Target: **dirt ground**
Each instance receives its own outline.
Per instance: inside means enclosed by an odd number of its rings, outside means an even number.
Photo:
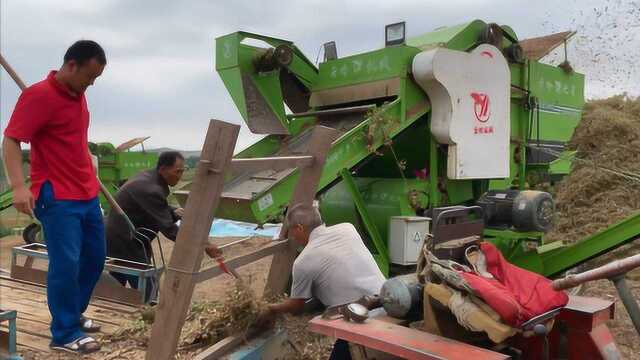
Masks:
[[[193,302],[209,301],[223,298],[228,291],[234,287],[235,279],[225,273],[217,277],[201,283],[196,286],[193,297]],[[262,296],[272,257],[270,256],[237,269],[242,278],[249,284],[253,292],[258,296]],[[242,242],[225,249],[224,254],[228,259],[243,255],[266,245],[273,240],[269,238],[259,237],[253,237]],[[85,357],[82,359],[143,359],[144,353],[140,351],[129,351],[123,354],[122,349],[116,349],[107,345],[100,353]],[[0,239],[0,268],[6,270],[10,269],[10,255],[12,246],[24,244],[22,238],[14,234]],[[26,351],[22,354],[25,360],[35,360],[54,359],[58,360],[75,359],[80,359],[80,357],[66,354],[41,354],[30,351]],[[170,260],[174,243],[162,237],[161,244],[166,260]],[[228,237],[224,238],[210,238],[213,242],[221,246],[242,239],[237,237]],[[217,262],[206,257],[202,264],[202,269],[217,265]],[[155,243],[154,248],[156,259],[160,259],[159,247]],[[40,261],[36,260],[34,267],[43,268],[47,265]],[[180,358],[185,359],[191,358],[191,354]]]

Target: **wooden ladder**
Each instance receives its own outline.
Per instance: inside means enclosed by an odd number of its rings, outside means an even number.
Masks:
[[[204,251],[215,212],[219,203],[224,183],[224,176],[227,170],[253,170],[298,168],[300,175],[288,206],[301,203],[312,205],[319,183],[327,153],[338,134],[337,130],[317,125],[313,130],[306,155],[242,159],[232,159],[233,153],[240,126],[217,120],[211,120],[188,200],[185,207],[185,215],[178,233],[175,247],[160,289],[160,301],[157,307],[146,359],[151,360],[173,359],[179,338],[180,332],[190,305],[195,284],[221,274],[219,267],[214,267],[200,271]],[[267,280],[265,294],[280,294],[286,291],[296,253],[296,246],[287,240],[282,240],[285,234],[281,233],[281,240],[264,249],[227,262],[227,266],[234,268],[273,254],[273,260]]]

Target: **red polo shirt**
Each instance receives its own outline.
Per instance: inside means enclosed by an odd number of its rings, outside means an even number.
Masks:
[[[89,115],[84,94],[77,96],[72,95],[69,90],[55,79],[56,71],[51,71],[46,79],[25,89],[18,100],[4,135],[26,143],[31,143],[30,159],[31,163],[31,190],[36,200],[38,198],[41,186],[47,180],[51,182],[56,200],[88,200],[96,197],[99,191],[99,186],[88,149],[88,137]]]

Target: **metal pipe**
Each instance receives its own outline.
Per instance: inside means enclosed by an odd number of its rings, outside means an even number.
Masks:
[[[640,266],[640,254],[639,254],[619,260],[618,260],[608,264],[582,273],[570,275],[564,278],[558,279],[553,281],[552,285],[555,290],[561,290],[573,287],[589,281],[603,279],[610,279],[617,276],[623,276],[629,271]]]
[[[8,63],[4,57],[0,54],[0,64],[4,67],[7,72],[12,78],[16,83],[21,90],[25,90],[26,86],[25,84],[18,75]]]
[[[627,285],[625,278],[625,274],[621,274],[610,278],[609,280],[613,282],[617,290],[618,294],[624,305],[627,311],[638,334],[640,334],[640,309],[631,292]]]

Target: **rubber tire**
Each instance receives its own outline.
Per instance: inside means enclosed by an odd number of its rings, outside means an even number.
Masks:
[[[23,240],[24,240],[26,244],[40,243],[39,238],[38,240],[38,235],[41,230],[41,226],[36,223],[32,223],[25,227],[22,233]]]

